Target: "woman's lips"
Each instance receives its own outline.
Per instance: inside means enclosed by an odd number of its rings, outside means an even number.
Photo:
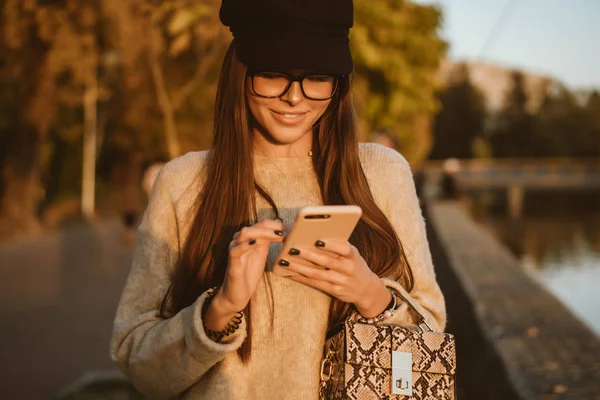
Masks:
[[[296,125],[302,122],[306,118],[307,112],[300,113],[296,112],[291,113],[279,112],[271,110],[271,112],[276,120],[283,124],[288,125]]]

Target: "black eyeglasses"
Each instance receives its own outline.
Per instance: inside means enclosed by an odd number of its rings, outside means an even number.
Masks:
[[[259,97],[268,98],[278,98],[286,94],[294,82],[299,82],[302,93],[307,99],[314,100],[327,100],[332,98],[337,90],[338,86],[338,77],[332,75],[320,74],[312,74],[294,75],[278,72],[255,72],[249,74],[251,80],[253,93]]]

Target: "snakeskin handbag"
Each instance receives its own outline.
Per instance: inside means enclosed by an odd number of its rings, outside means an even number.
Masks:
[[[369,400],[373,399],[398,400],[456,400],[455,387],[456,357],[454,336],[450,334],[433,332],[421,314],[403,296],[395,292],[419,318],[415,327],[376,325],[356,322],[354,316],[348,318],[331,330],[325,344],[325,355],[321,365],[320,400],[340,400],[344,399]]]

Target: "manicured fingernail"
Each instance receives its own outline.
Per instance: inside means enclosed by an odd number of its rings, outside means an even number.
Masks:
[[[280,230],[275,230],[274,233],[279,236],[283,236],[284,234],[284,232]]]
[[[325,248],[325,242],[321,241],[322,240],[318,240],[315,242],[315,246],[323,248],[324,246]]]
[[[252,245],[256,244],[256,241],[257,240],[253,239],[248,242],[250,244],[248,245]]]
[[[284,222],[282,218],[278,217],[274,219],[278,221],[279,221],[283,223]]]
[[[290,249],[289,254],[289,255],[296,256],[300,254],[300,250],[294,248]]]
[[[289,266],[289,262],[283,259],[282,259],[279,261],[279,265],[286,267]]]

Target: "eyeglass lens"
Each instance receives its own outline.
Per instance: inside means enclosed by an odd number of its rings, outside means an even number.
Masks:
[[[289,84],[289,79],[287,75],[276,73],[255,73],[253,79],[254,90],[257,95],[267,97],[278,97],[284,95]],[[316,99],[327,99],[331,98],[336,88],[337,81],[335,77],[326,75],[306,75],[301,82],[301,86],[304,94],[307,98]]]

